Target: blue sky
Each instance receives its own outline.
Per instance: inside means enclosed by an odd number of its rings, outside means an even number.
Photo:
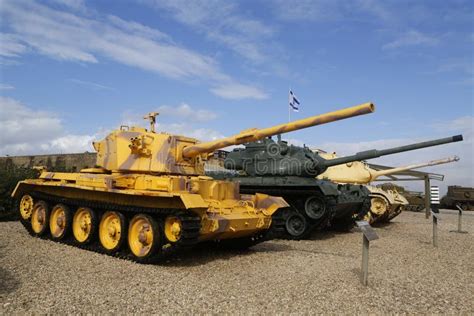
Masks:
[[[0,155],[64,152],[91,150],[90,141],[123,123],[142,123],[141,116],[153,110],[160,111],[160,129],[193,136],[204,140],[232,134],[251,127],[264,127],[288,121],[288,87],[292,88],[301,101],[301,112],[291,114],[296,119],[370,101],[378,106],[375,113],[285,135],[293,141],[345,154],[377,146],[384,147],[462,133],[468,138],[464,143],[378,160],[383,163],[402,164],[440,158],[455,154],[461,157],[461,162],[431,169],[446,174],[452,183],[473,184],[472,144],[474,68],[474,1],[378,1],[366,0],[344,1],[170,1],[152,0],[118,1],[56,0],[38,1],[0,1],[1,121],[6,130],[0,138]]]

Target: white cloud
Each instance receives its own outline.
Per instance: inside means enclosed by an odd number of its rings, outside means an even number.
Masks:
[[[223,134],[216,130],[208,127],[207,121],[208,122],[217,118],[217,114],[211,111],[197,108],[184,103],[177,106],[162,105],[155,109],[161,114],[157,119],[157,123],[156,130],[160,132],[164,132],[178,135],[182,135],[195,138],[202,141],[206,141],[224,137]],[[148,124],[144,121],[143,116],[139,115],[131,111],[127,111],[121,114],[121,123],[130,126],[147,126]]]
[[[77,79],[72,78],[67,80],[69,81],[79,85],[90,88],[94,90],[115,90],[114,88],[100,84],[93,82],[85,81]]]
[[[1,84],[0,82],[0,90],[11,90],[15,89],[15,87],[11,85],[7,84]]]
[[[392,18],[390,11],[381,1],[369,0],[357,0],[353,1],[337,0],[301,0],[297,1],[275,0],[272,3],[273,10],[277,18],[284,21],[298,22],[299,21],[314,21],[321,22],[354,19],[354,12],[363,17],[367,16],[381,20],[388,20]],[[371,22],[368,18],[366,21]]]
[[[165,11],[172,13],[174,19],[207,36],[207,38],[218,43],[222,44],[250,61],[259,63],[267,60],[267,53],[265,47],[268,43],[263,41],[272,37],[275,32],[273,28],[256,19],[253,19],[238,13],[237,6],[235,3],[212,0],[191,1],[181,0],[142,0],[142,2],[154,8],[159,12]]]
[[[208,141],[217,139],[225,137],[218,131],[210,128],[196,127],[195,125],[188,123],[173,123],[169,124],[159,123],[157,127],[158,130],[167,132],[168,133],[176,135],[181,135],[189,137],[195,138],[201,141]]]
[[[60,5],[66,7],[70,8],[74,10],[84,11],[86,8],[84,0],[49,0],[49,1]]]
[[[77,152],[92,151],[91,142],[97,135],[77,135],[67,134],[59,117],[52,113],[44,111],[35,110],[14,99],[5,97],[0,97],[0,126],[2,126],[3,130],[0,136],[0,155],[19,155],[32,154],[55,153],[70,153]]]
[[[249,98],[256,99],[260,100],[268,98],[268,95],[257,88],[246,85],[235,83],[230,83],[228,84],[224,84],[217,87],[211,89],[212,92],[217,95],[227,99],[242,99]]]
[[[440,65],[433,70],[431,70],[423,73],[429,75],[433,75],[446,76],[446,74],[454,75],[458,78],[453,80],[449,82],[450,85],[473,86],[474,84],[474,66],[471,60],[469,60],[462,58],[450,58],[452,59],[444,60],[440,61]]]
[[[433,46],[438,44],[439,40],[432,36],[427,35],[415,30],[411,30],[399,35],[396,39],[382,46],[383,49],[395,49],[408,46]]]
[[[206,110],[202,109],[196,109],[185,103],[183,103],[178,106],[171,106],[165,105],[158,107],[157,111],[162,115],[171,117],[175,116],[184,119],[195,120],[193,121],[204,122],[214,120],[217,116],[217,114],[211,111]]]
[[[18,37],[13,34],[0,33],[0,56],[9,57],[17,57],[21,54],[27,51],[27,46],[22,43]]]
[[[52,140],[42,145],[42,149],[47,152],[66,153],[75,153],[89,151],[91,152],[94,151],[92,144],[93,141],[97,139],[97,135],[81,135],[67,134],[69,135],[62,136]]]
[[[102,17],[97,14],[87,18],[64,11],[55,10],[33,2],[19,0],[14,2],[6,2],[2,3],[3,16],[12,34],[6,34],[2,37],[4,42],[8,44],[6,49],[2,48],[4,56],[16,57],[25,52],[27,48],[55,59],[87,63],[98,63],[102,57],[109,58],[119,63],[158,73],[169,78],[184,80],[191,80],[198,79],[213,85],[224,83],[236,83],[230,76],[222,72],[214,59],[174,44],[169,40],[168,36],[159,31],[135,22],[126,21],[114,16]]]
[[[324,21],[342,18],[343,14],[341,7],[341,2],[328,0],[320,1],[308,0],[294,1],[294,2],[282,0],[276,0],[275,2],[274,9],[276,14],[279,19],[289,21]]]

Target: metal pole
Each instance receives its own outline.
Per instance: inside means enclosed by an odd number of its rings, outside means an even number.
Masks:
[[[430,204],[431,200],[430,193],[430,180],[428,175],[425,175],[424,179],[425,183],[425,218],[428,219],[430,215]]]
[[[460,205],[456,204],[456,206],[458,210],[458,227],[457,231],[452,231],[450,232],[463,233],[467,233],[467,231],[462,231],[462,219],[463,211],[464,211]]]
[[[363,235],[363,242],[362,257],[361,276],[361,283],[365,286],[369,285],[368,284],[368,270],[369,250],[369,241],[365,235],[364,233]]]
[[[459,208],[458,211],[458,232],[461,233],[462,231],[462,209]]]
[[[432,216],[433,220],[433,245],[434,247],[438,247],[438,243],[437,236],[438,235],[437,228],[437,221],[438,221],[436,216]]]

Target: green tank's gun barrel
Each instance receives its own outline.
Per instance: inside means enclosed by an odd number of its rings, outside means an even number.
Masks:
[[[383,156],[414,150],[424,148],[445,144],[454,142],[463,141],[463,135],[457,135],[455,136],[428,141],[392,148],[381,150],[371,150],[360,152],[354,155],[332,159],[325,161],[325,167],[329,167],[343,164],[355,161],[361,161],[369,159],[377,158]]]
[[[344,119],[374,112],[375,108],[374,103],[365,103],[360,105],[354,106],[331,112],[302,119],[268,128],[260,129],[253,129],[245,130],[236,135],[213,141],[200,143],[198,144],[185,147],[182,152],[183,157],[190,158],[205,153],[213,152],[218,149],[227,147],[233,145],[237,145],[251,142],[275,135],[289,132],[313,126],[320,125]]]

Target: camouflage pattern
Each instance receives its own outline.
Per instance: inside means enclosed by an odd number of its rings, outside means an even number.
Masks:
[[[177,217],[182,229],[186,232],[186,243],[207,240],[218,240],[247,238],[244,244],[262,241],[262,234],[269,229],[272,222],[272,214],[289,205],[281,198],[259,193],[249,195],[241,194],[239,184],[234,182],[215,180],[204,175],[204,163],[214,150],[230,145],[239,144],[250,139],[259,139],[273,133],[288,131],[338,120],[349,117],[374,112],[374,106],[370,103],[348,108],[261,130],[254,129],[245,131],[235,136],[207,143],[199,143],[197,139],[155,131],[154,126],[158,113],[151,113],[144,118],[151,120],[151,129],[123,126],[113,131],[102,140],[93,143],[97,156],[96,165],[92,168],[86,168],[77,173],[43,171],[38,179],[29,179],[19,182],[11,196],[22,201],[19,206],[25,228],[30,229],[30,219],[43,223],[48,214],[37,218],[25,211],[34,203],[45,205],[91,205],[99,210],[107,209],[109,204],[130,218],[139,210],[143,210],[145,216],[158,222],[172,223]],[[173,240],[168,240],[171,244],[163,245],[162,252],[173,247]],[[196,221],[200,223],[196,238]]]

